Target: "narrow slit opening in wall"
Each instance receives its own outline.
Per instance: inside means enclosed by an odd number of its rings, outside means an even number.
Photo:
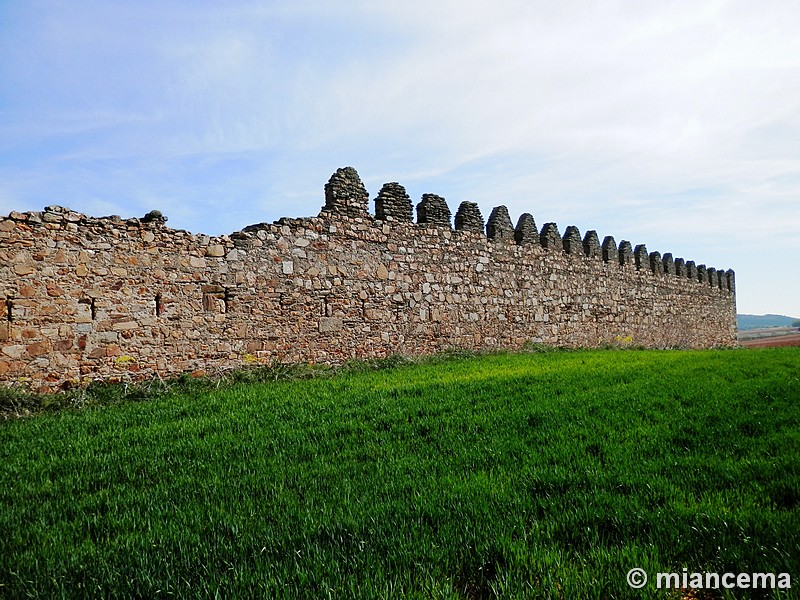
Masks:
[[[97,313],[96,306],[96,300],[95,298],[91,298],[90,304],[91,318],[92,320],[96,320]]]
[[[231,305],[233,300],[233,296],[228,288],[225,288],[224,292],[223,297],[224,310],[226,313],[230,311]]]
[[[9,298],[5,300],[6,306],[6,318],[8,322],[13,322],[13,299]]]
[[[157,317],[161,316],[162,310],[162,297],[161,293],[157,293],[155,297],[155,313]]]

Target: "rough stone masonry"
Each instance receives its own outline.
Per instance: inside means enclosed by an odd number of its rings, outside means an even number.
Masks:
[[[0,219],[0,382],[43,390],[95,379],[147,378],[238,367],[274,361],[340,363],[346,359],[425,354],[453,347],[472,349],[520,349],[531,342],[566,347],[633,345],[655,348],[728,346],[736,343],[734,273],[657,253],[607,236],[601,246],[594,230],[582,240],[576,227],[569,227],[562,238],[555,223],[546,223],[538,234],[533,217],[526,212],[513,229],[506,207],[496,207],[485,226],[476,204],[462,204],[453,230],[445,198],[427,193],[417,207],[417,223],[412,222],[411,201],[400,183],[387,183],[377,198],[377,217],[368,214],[369,195],[354,168],[338,169],[325,187],[325,204],[319,216],[253,225],[231,235],[211,237],[168,228],[161,213],[154,211],[141,219],[93,218],[56,206]]]

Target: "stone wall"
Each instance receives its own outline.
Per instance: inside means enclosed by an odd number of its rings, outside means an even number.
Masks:
[[[332,363],[396,353],[417,355],[454,347],[474,349],[520,348],[531,342],[570,347],[594,347],[606,344],[698,348],[736,344],[734,274],[654,252],[606,237],[601,248],[593,230],[582,241],[578,229],[570,226],[562,239],[555,224],[547,223],[538,236],[532,215],[525,213],[514,230],[505,206],[494,210],[487,226],[491,237],[475,225],[483,221],[476,206],[464,204],[455,231],[450,227],[450,211],[443,197],[426,194],[417,209],[426,212],[421,224],[407,220],[409,200],[398,183],[382,190],[379,220],[366,213],[366,192],[354,169],[338,170],[326,187],[326,203],[320,216],[250,226],[229,236],[211,237],[168,228],[156,210],[142,219],[92,218],[57,206],[33,213],[12,213],[0,222],[0,381],[44,389],[87,380],[161,376],[238,367],[276,360]]]

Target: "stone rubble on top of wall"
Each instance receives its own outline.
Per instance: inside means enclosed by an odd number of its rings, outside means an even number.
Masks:
[[[230,235],[210,236],[167,228],[165,215],[153,210],[142,218],[91,217],[57,206],[0,218],[0,354],[0,381],[44,390],[91,380],[196,374],[275,361],[337,363],[350,359],[428,353],[453,347],[475,349],[520,348],[532,342],[571,347],[629,344],[651,347],[704,347],[735,344],[735,274],[637,247],[635,260],[630,242],[607,236],[599,247],[597,233],[569,227],[561,237],[556,223],[546,223],[538,235],[533,217],[525,212],[513,229],[506,207],[495,208],[484,229],[477,204],[462,202],[451,230],[449,208],[442,197],[426,193],[417,207],[417,222],[411,220],[411,201],[400,183],[385,184],[376,198],[376,217],[368,214],[368,193],[354,168],[338,169],[325,187],[325,206],[318,217],[288,218],[249,226]]]

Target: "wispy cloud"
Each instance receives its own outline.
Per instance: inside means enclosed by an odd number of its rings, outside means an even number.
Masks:
[[[739,305],[748,311],[799,312],[800,285],[775,276],[790,265],[782,257],[797,251],[794,232],[800,222],[795,196],[800,176],[800,5],[790,1],[632,2],[601,3],[464,0],[432,3],[420,0],[391,1],[190,3],[176,0],[122,5],[88,1],[2,4],[0,12],[0,158],[0,211],[38,208],[55,198],[84,212],[111,211],[128,215],[160,207],[177,227],[219,233],[285,215],[315,214],[322,202],[322,186],[334,169],[349,163],[358,168],[374,197],[383,181],[400,180],[415,198],[431,190],[446,196],[454,209],[462,199],[478,200],[486,216],[495,204],[507,204],[513,214],[531,210],[536,218],[646,242],[655,249],[692,254],[697,260],[717,260],[740,270]]]

